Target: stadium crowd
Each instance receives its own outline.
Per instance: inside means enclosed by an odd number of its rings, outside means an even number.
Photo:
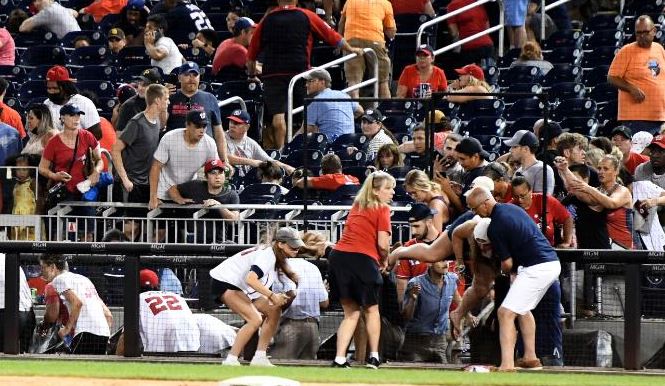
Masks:
[[[664,11],[639,0],[625,6],[638,12],[584,33],[575,28],[604,22],[585,14],[591,10],[617,11],[610,2],[583,1],[540,18],[537,1],[504,0],[509,51],[499,58],[490,34],[462,44],[454,55],[436,56],[437,38],[455,42],[488,28],[496,10],[479,6],[447,20],[447,29],[416,48],[402,49],[399,33],[412,15],[426,15],[423,20],[469,5],[471,0],[436,1],[284,0],[245,3],[182,0],[70,1],[37,0],[14,7],[0,33],[0,166],[14,166],[12,178],[4,180],[0,211],[17,215],[44,214],[62,201],[107,201],[105,186],[113,185],[113,200],[147,205],[140,215],[166,204],[202,204],[224,221],[238,221],[240,212],[224,207],[231,204],[302,203],[304,187],[313,201],[353,206],[345,220],[345,231],[337,244],[329,244],[323,235],[281,227],[265,246],[231,257],[210,273],[214,298],[246,321],[238,330],[191,312],[180,291],[158,291],[160,279],[178,280],[172,271],[141,271],[142,339],[145,352],[229,352],[224,364],[235,365],[252,336],[261,329],[252,365],[271,366],[269,358],[314,359],[318,350],[320,311],[339,301],[344,313],[338,332],[334,367],[350,367],[346,353],[353,339],[357,361],[377,369],[383,359],[450,363],[466,328],[487,324],[476,317],[484,306],[493,301],[500,328],[494,340],[501,351],[499,371],[564,365],[561,312],[571,306],[561,297],[560,266],[553,248],[663,250],[665,240],[659,208],[665,206],[665,127],[665,51],[656,38],[662,30],[653,20]],[[43,277],[51,286],[51,302],[61,305],[48,312],[39,328],[60,321],[58,334],[75,353],[104,353],[114,325],[111,314],[91,280],[68,270],[62,256],[45,256],[40,263]],[[311,71],[293,87],[294,106],[303,105],[305,96],[313,98],[295,126],[295,138],[287,138],[287,91],[292,78],[341,53],[358,55],[339,67]],[[336,89],[361,83],[368,72],[363,49],[374,49],[378,63],[378,104],[354,101],[363,91],[342,92]],[[513,98],[526,82],[530,92],[547,83],[553,115],[543,121],[542,100]],[[109,230],[104,240],[146,241],[146,232],[129,219],[122,230]],[[568,67],[584,64],[584,77],[600,68],[603,81],[584,85],[576,72],[571,85],[556,84]],[[432,112],[390,97],[430,99],[440,91],[448,92]],[[585,272],[583,313],[595,315],[593,275]],[[555,60],[557,45],[570,41],[589,56]],[[319,271],[301,255],[328,259],[330,296]],[[592,63],[597,44],[617,48],[605,63]],[[243,110],[219,104],[221,100],[241,94],[248,102]],[[34,228],[13,227],[11,239],[34,240]],[[412,239],[400,239],[391,221],[408,221]],[[615,29],[623,38],[601,44],[603,31]],[[71,215],[94,216],[94,207],[75,207]],[[593,116],[601,103],[611,112],[603,122]],[[391,215],[390,206],[411,206],[406,216]],[[514,361],[517,320],[520,328],[520,358]],[[206,230],[202,243],[226,240],[224,231],[214,240]],[[25,329],[35,328],[34,314],[25,317]],[[170,241],[188,242],[176,229]],[[87,228],[83,239],[102,239]],[[547,38],[540,38],[540,23],[546,23]],[[151,327],[164,335],[152,341]],[[302,166],[304,155],[311,161],[309,169]]]

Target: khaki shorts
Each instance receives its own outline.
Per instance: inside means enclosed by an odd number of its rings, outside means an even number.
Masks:
[[[391,63],[384,43],[380,42],[375,42],[353,38],[348,41],[349,45],[358,48],[372,48],[376,54],[378,59],[379,77],[378,75],[379,82],[388,82],[390,78],[391,68]],[[344,63],[345,76],[347,80],[347,82],[355,84],[360,83],[363,79],[363,75],[365,71],[366,64],[365,57],[355,58]]]

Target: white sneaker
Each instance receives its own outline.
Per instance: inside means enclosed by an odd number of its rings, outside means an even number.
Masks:
[[[250,366],[267,367],[276,367],[275,365],[271,363],[269,359],[266,357],[260,357],[254,356],[250,363]]]
[[[223,366],[241,366],[240,362],[236,359],[230,360],[232,359],[226,358],[222,363]]]

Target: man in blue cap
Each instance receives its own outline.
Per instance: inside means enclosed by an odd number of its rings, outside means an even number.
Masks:
[[[213,94],[199,89],[201,71],[197,63],[189,61],[181,65],[178,72],[178,77],[180,85],[180,89],[170,97],[170,104],[168,110],[168,120],[166,126],[167,131],[185,127],[185,122],[187,114],[192,111],[198,111],[205,112],[208,118],[206,129],[206,133],[214,139],[217,146],[219,158],[229,164],[226,142],[221,121],[221,114],[219,108],[217,99]]]

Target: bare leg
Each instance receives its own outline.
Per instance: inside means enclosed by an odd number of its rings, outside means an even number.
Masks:
[[[379,85],[379,97],[382,98],[391,98],[391,94],[389,84],[388,82],[381,82]]]
[[[246,345],[261,325],[263,321],[260,313],[245,294],[241,291],[227,290],[222,297],[223,302],[235,313],[241,316],[246,322],[238,331],[233,345],[229,353],[236,356],[240,355]]]
[[[354,357],[356,362],[360,363],[364,363],[367,356],[367,349],[368,343],[367,328],[365,318],[365,316],[362,312],[356,326],[353,336],[353,338],[355,349]]]
[[[285,113],[280,113],[282,114],[277,114],[273,115],[272,119],[273,133],[274,137],[274,141],[276,149],[282,149],[284,145],[287,132],[285,117]]]
[[[337,333],[337,345],[336,356],[341,357],[345,357],[347,352],[348,347],[355,331],[360,315],[360,307],[353,300],[347,299],[342,299],[341,302],[344,313],[344,318],[340,324]]]
[[[462,298],[462,302],[458,308],[450,314],[451,322],[454,329],[458,332],[461,325],[461,320],[470,310],[474,309],[489,292],[491,287],[495,273],[491,267],[483,263],[471,264],[475,266],[472,284],[465,292]]]
[[[500,369],[505,370],[514,369],[514,353],[516,341],[516,336],[517,334],[515,326],[515,318],[518,315],[504,307],[500,307],[498,311],[498,316],[500,328],[501,361]]]
[[[276,332],[279,325],[281,314],[281,308],[270,304],[266,299],[262,298],[254,302],[257,309],[267,317],[262,322],[257,348],[258,351],[266,351],[269,344]]]
[[[520,327],[520,331],[522,339],[524,346],[524,361],[538,359],[535,350],[535,333],[536,327],[535,320],[531,312],[529,312],[524,315],[520,315],[517,317]]]
[[[370,352],[379,352],[379,346],[381,327],[381,320],[378,305],[373,305],[371,306],[365,307],[364,311],[366,328],[367,333]]]

